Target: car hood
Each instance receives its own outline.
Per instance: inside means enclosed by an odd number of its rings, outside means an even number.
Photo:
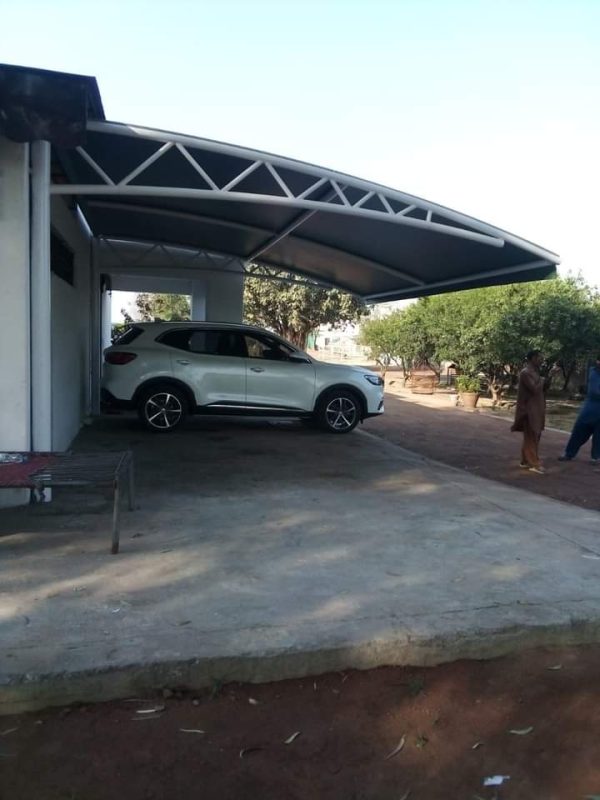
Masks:
[[[347,375],[350,372],[355,373],[357,375],[372,375],[378,377],[378,373],[374,372],[374,371],[363,367],[351,365],[337,364],[321,361],[313,358],[312,359],[316,369],[325,368],[328,370],[334,370]]]

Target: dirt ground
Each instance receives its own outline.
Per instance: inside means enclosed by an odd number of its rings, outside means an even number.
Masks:
[[[546,421],[549,428],[557,428],[568,433],[571,431],[579,413],[581,403],[567,403],[548,398],[547,405]],[[515,403],[511,402],[496,409],[489,408],[490,411],[498,416],[502,416],[509,419],[511,423],[514,418]]]
[[[427,669],[385,668],[364,672],[353,671],[265,685],[217,685],[203,695],[144,698],[0,719],[0,797],[4,800],[168,800],[247,800],[319,800],[476,800],[572,800],[600,794],[600,647],[535,652],[487,662],[459,662]],[[484,787],[484,779],[495,775],[510,776],[500,787]]]
[[[470,412],[451,407],[434,408],[402,400],[388,393],[386,397],[386,413],[380,418],[366,420],[364,430],[422,455],[481,476],[586,508],[600,510],[600,466],[592,466],[590,462],[590,444],[584,447],[575,461],[566,463],[556,461],[566,445],[567,436],[561,432],[546,430],[542,437],[540,452],[546,469],[546,475],[530,473],[519,468],[522,434],[511,433],[509,420],[486,412]]]

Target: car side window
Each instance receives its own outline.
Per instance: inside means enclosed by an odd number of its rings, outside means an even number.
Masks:
[[[172,330],[162,335],[159,340],[162,344],[182,350],[187,351],[189,350],[189,342],[191,333],[190,329],[184,329]]]
[[[245,345],[242,337],[234,331],[211,329],[196,329],[184,328],[169,331],[161,336],[159,340],[162,344],[192,353],[203,355],[233,356],[246,357]]]
[[[246,335],[245,340],[247,352],[249,358],[279,361],[288,360],[293,353],[293,349],[285,345],[284,343],[269,337],[258,337]]]
[[[194,353],[201,354],[233,357],[240,356],[245,356],[245,352],[241,338],[238,334],[233,331],[223,330],[201,329],[192,331],[189,342],[189,350]]]
[[[219,355],[219,345],[221,332],[212,330],[194,330],[191,334],[189,342],[189,348],[190,352],[200,354],[215,355]]]

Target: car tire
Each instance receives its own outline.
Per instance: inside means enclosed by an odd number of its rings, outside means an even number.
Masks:
[[[331,390],[319,400],[316,416],[319,426],[330,433],[343,434],[351,432],[362,418],[362,405],[358,395],[348,389]]]
[[[181,425],[187,416],[188,402],[186,395],[180,388],[166,384],[157,385],[143,391],[140,397],[138,405],[138,415],[145,427],[155,433],[166,433],[174,430]]]

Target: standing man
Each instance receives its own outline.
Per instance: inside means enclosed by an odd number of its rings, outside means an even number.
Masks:
[[[527,354],[525,367],[520,371],[514,424],[510,430],[523,432],[523,441],[520,467],[539,474],[545,473],[539,458],[539,443],[545,424],[545,417],[546,405],[545,394],[550,385],[553,376],[561,369],[556,365],[551,369],[546,378],[541,378],[540,369],[543,362],[542,353],[538,350],[532,350]]]
[[[588,385],[586,398],[575,423],[564,453],[558,460],[562,461],[570,461],[575,458],[580,448],[592,437],[591,463],[600,463],[600,353],[596,359],[596,365],[590,368],[588,379]]]

